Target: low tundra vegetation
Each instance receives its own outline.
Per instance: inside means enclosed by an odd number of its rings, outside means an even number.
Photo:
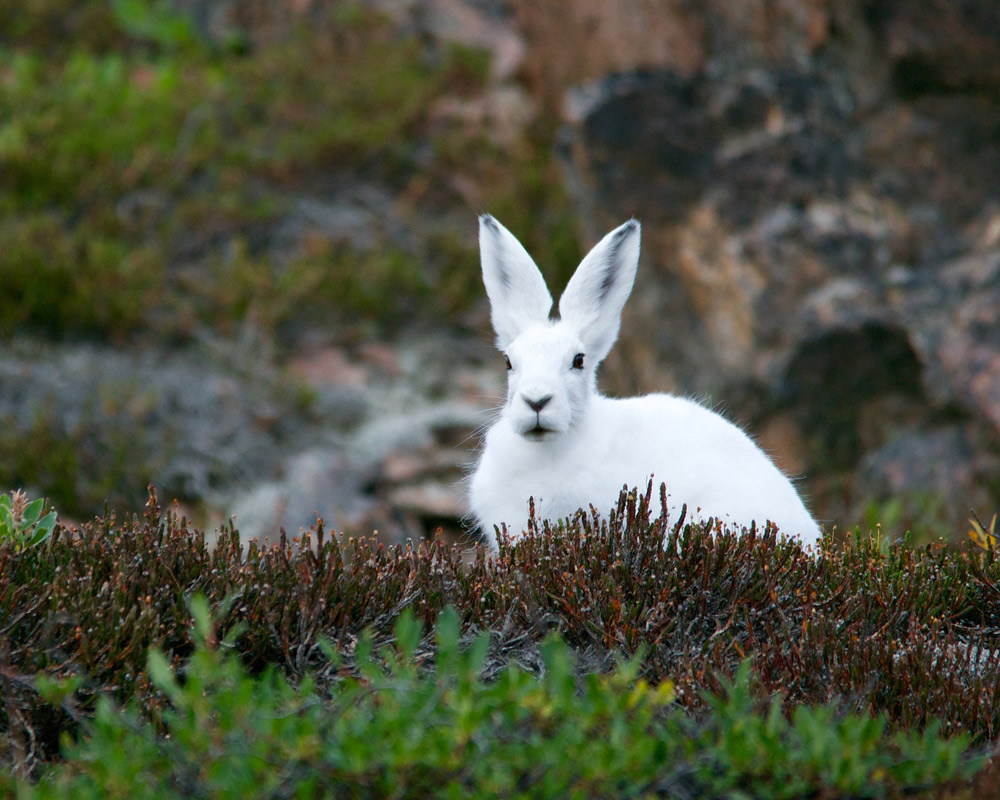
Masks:
[[[437,540],[390,548],[373,540],[332,538],[319,526],[304,539],[262,548],[227,527],[212,550],[202,534],[152,497],[142,517],[104,517],[73,531],[57,526],[46,542],[26,548],[0,541],[0,754],[20,777],[24,796],[143,796],[140,785],[167,796],[234,796],[254,784],[268,797],[314,791],[329,796],[489,796],[777,796],[983,796],[999,779],[987,756],[1000,731],[999,569],[993,548],[887,545],[858,534],[809,554],[771,529],[728,533],[663,517],[652,494],[632,491],[605,520],[582,514],[564,526],[541,528],[491,554],[479,547],[470,554]]]
[[[718,796],[741,792],[777,798],[798,798],[819,793],[866,797],[957,781],[974,773],[983,760],[967,755],[968,737],[941,738],[937,726],[887,735],[885,717],[840,713],[833,707],[798,706],[789,721],[781,712],[780,697],[766,704],[753,697],[750,662],[744,661],[718,694],[704,697],[712,712],[700,720],[683,711],[668,680],[653,687],[639,677],[641,662],[637,657],[605,674],[576,675],[575,657],[562,639],[551,636],[542,641],[538,676],[512,663],[488,681],[481,679],[491,645],[491,634],[483,631],[463,646],[458,612],[450,606],[441,612],[433,636],[433,661],[419,650],[423,631],[411,612],[403,612],[394,624],[394,644],[375,653],[371,637],[364,633],[355,641],[353,670],[346,670],[323,692],[308,675],[295,686],[273,668],[253,678],[233,651],[241,629],[235,626],[221,642],[214,634],[208,602],[198,595],[192,601],[194,652],[178,670],[160,650],[151,650],[146,664],[152,683],[168,702],[153,722],[102,697],[80,741],[65,744],[65,762],[44,772],[37,785],[21,785],[21,797],[186,798],[338,796],[455,798],[482,797],[564,798]],[[78,682],[38,682],[42,695],[58,703]],[[322,640],[318,646],[332,665],[344,667],[340,652]]]

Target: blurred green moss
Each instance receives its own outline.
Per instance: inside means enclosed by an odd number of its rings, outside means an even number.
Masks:
[[[202,286],[185,286],[186,292],[197,298],[196,314],[208,317],[216,309],[225,309],[227,316],[216,316],[215,325],[225,333],[243,320],[250,320],[259,328],[294,338],[294,334],[305,327],[322,325],[327,318],[339,310],[350,309],[356,322],[371,322],[390,330],[400,324],[430,293],[427,277],[414,257],[399,249],[376,250],[361,252],[320,242],[312,251],[282,266],[275,265],[266,255],[253,255],[244,240],[237,240],[225,257],[213,260],[206,274],[199,273],[197,279]]]
[[[191,27],[159,3],[132,0],[78,5],[26,0],[4,5],[0,27],[10,32],[0,43],[0,214],[0,295],[0,335],[26,329],[52,334],[82,333],[116,337],[172,319],[155,309],[186,305],[187,299],[232,299],[232,304],[206,309],[201,323],[227,322],[247,311],[247,293],[212,284],[219,272],[209,267],[197,282],[174,281],[178,241],[237,241],[248,227],[274,220],[298,185],[314,171],[348,169],[396,174],[413,170],[413,153],[430,103],[448,87],[479,85],[489,64],[479,52],[453,47],[435,61],[415,37],[402,35],[373,14],[337,5],[336,25],[317,32],[303,27],[287,40],[261,46],[251,55],[216,49],[197,39]],[[333,250],[275,276],[266,290],[284,308],[302,299],[302,285],[322,284],[324,297],[346,313],[381,314],[386,306],[385,288],[418,296],[426,289],[414,263],[394,251],[379,257]],[[252,286],[262,280],[260,266],[245,259],[222,279]],[[111,29],[105,36],[90,36],[91,28]]]
[[[0,220],[0,331],[7,333],[26,325],[56,337],[72,331],[87,333],[93,332],[122,335],[144,324],[145,309],[162,291],[162,261],[157,251],[141,245],[130,247],[118,237],[67,227],[58,215],[48,211]]]
[[[119,25],[111,3],[106,0],[14,0],[0,4],[0,45],[13,46],[42,50],[57,55],[72,47],[79,47],[98,52],[122,46],[125,40],[125,33]]]
[[[87,516],[96,508],[118,507],[125,508],[135,507],[153,478],[152,467],[144,461],[147,455],[135,447],[134,430],[123,430],[114,434],[97,437],[82,427],[66,430],[55,420],[51,409],[41,408],[36,411],[33,423],[24,430],[0,417],[0,486],[28,486],[49,498],[62,512],[71,516]]]
[[[476,185],[483,187],[484,210],[495,216],[519,238],[537,262],[554,290],[561,290],[578,265],[582,256],[573,206],[562,180],[561,170],[554,154],[556,121],[544,116],[528,127],[516,141],[501,145],[481,134],[470,136],[462,131],[448,131],[437,137],[435,143],[441,170],[446,173],[453,171],[468,175]],[[481,293],[481,279],[475,269],[475,292]]]
[[[864,504],[862,528],[865,533],[879,531],[890,541],[908,537],[912,545],[921,546],[941,540],[957,542],[962,538],[954,523],[954,513],[946,497],[939,492],[911,490],[898,492],[891,497],[871,498]]]
[[[163,0],[72,2],[68,0],[14,0],[0,11],[0,195],[0,337],[26,330],[52,336],[81,335],[120,339],[145,331],[154,336],[182,337],[203,326],[229,331],[249,314],[271,334],[307,321],[321,325],[353,319],[391,327],[421,316],[438,324],[482,301],[473,238],[475,212],[488,208],[519,234],[557,281],[569,274],[578,259],[575,230],[553,156],[551,123],[539,124],[515,141],[499,146],[483,132],[433,115],[437,98],[475,96],[489,80],[489,53],[460,45],[431,45],[354,3],[335,3],[317,17],[268,38],[232,33],[242,46],[210,41]],[[278,268],[260,246],[261,233],[278,222],[301,193],[326,193],[341,180],[375,181],[395,192],[404,215],[426,200],[412,185],[444,186],[456,172],[482,189],[483,208],[469,209],[469,234],[429,231],[404,252],[397,243],[376,243],[367,253],[336,242]],[[438,189],[431,211],[464,208],[466,200]]]

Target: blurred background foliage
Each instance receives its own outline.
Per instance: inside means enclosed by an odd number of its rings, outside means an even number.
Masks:
[[[316,405],[318,389],[286,364],[305,348],[340,348],[449,330],[479,336],[485,309],[477,263],[476,214],[488,208],[523,233],[525,242],[560,281],[573,270],[580,256],[572,210],[554,154],[555,118],[543,112],[505,138],[496,136],[488,120],[462,110],[489,82],[492,55],[484,49],[439,37],[351,0],[284,6],[242,6],[219,31],[191,4],[161,0],[12,0],[0,6],[0,354],[9,357],[0,367],[0,487],[27,487],[79,520],[110,506],[121,511],[142,503],[150,481],[189,504],[203,525],[225,517],[235,492],[277,475],[294,442],[328,442],[330,417],[358,417],[353,405],[373,406],[365,397]],[[134,367],[144,353],[179,353],[186,366],[160,379]],[[218,433],[220,419],[247,432]],[[229,402],[231,383],[241,398]]]
[[[255,531],[309,525],[317,508],[337,527],[389,531],[391,539],[462,527],[462,486],[485,409],[502,394],[477,262],[475,214],[489,210],[523,241],[557,294],[590,242],[631,214],[643,221],[642,277],[627,307],[620,341],[601,370],[601,388],[613,395],[665,390],[701,398],[750,430],[800,484],[823,523],[914,532],[914,541],[964,537],[969,507],[988,518],[1000,496],[1000,374],[994,357],[1000,337],[1000,92],[1000,17],[992,0],[819,3],[785,0],[747,2],[456,0],[8,0],[0,5],[0,489],[27,488],[80,518],[142,503],[149,482],[194,507],[201,525],[222,521],[245,489],[255,509],[300,505],[298,516],[260,515]],[[360,427],[379,419],[404,432],[358,443]],[[297,478],[294,459],[323,449],[317,472]],[[467,402],[432,431],[429,405]]]
[[[551,157],[552,120],[541,120],[517,140],[500,147],[483,132],[430,119],[435,100],[447,95],[460,97],[482,87],[491,65],[487,53],[458,44],[430,45],[360,5],[338,1],[265,43],[231,31],[222,41],[211,41],[169,3],[143,0],[13,0],[0,9],[0,292],[0,335],[31,331],[50,336],[95,336],[117,342],[136,335],[184,339],[205,325],[226,333],[248,317],[270,334],[309,324],[370,322],[391,328],[406,319],[459,314],[479,296],[472,241],[441,233],[405,249],[364,251],[317,242],[293,259],[275,263],[260,234],[289,208],[298,189],[326,181],[374,178],[394,189],[401,203],[453,206],[462,201],[444,187],[456,169],[471,176],[482,190],[482,203],[525,231],[536,253],[564,273],[574,268],[579,254],[566,200]]]

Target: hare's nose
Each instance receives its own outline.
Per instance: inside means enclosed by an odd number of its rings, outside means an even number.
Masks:
[[[542,410],[549,402],[552,399],[552,395],[548,395],[534,400],[524,397],[525,401],[534,412],[540,413]]]

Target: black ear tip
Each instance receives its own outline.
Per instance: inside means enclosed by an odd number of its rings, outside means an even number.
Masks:
[[[479,215],[480,225],[489,229],[494,232],[498,230],[498,224],[494,217],[486,212]]]
[[[638,235],[641,227],[639,222],[634,218],[620,226],[612,232],[612,244],[615,249],[623,243],[627,239],[634,235]]]

